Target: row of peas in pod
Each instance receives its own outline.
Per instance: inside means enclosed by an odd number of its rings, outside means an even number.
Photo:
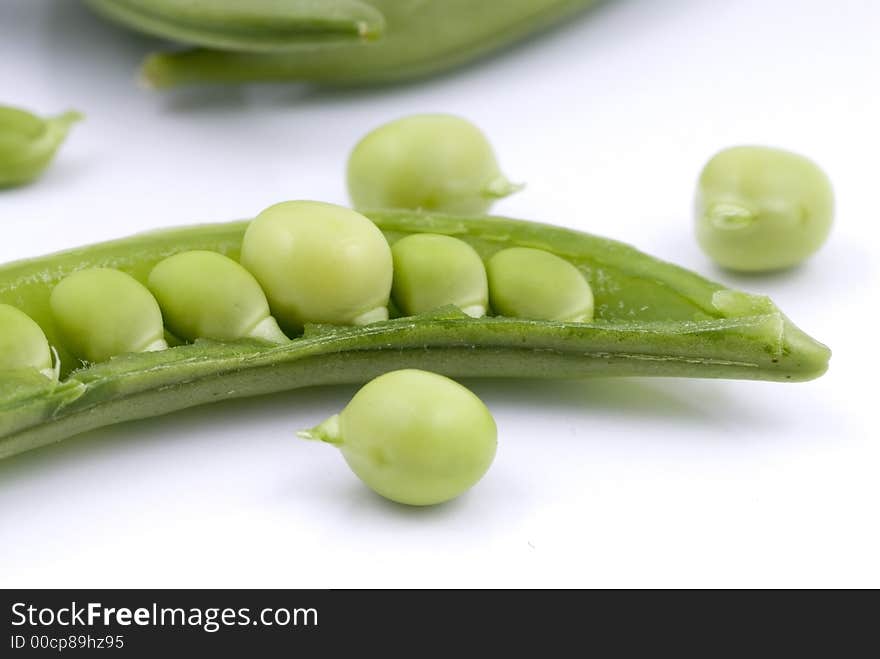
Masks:
[[[491,308],[500,315],[546,320],[591,321],[594,296],[585,278],[572,264],[550,253],[528,248],[510,248],[494,254],[486,264],[467,242],[445,235],[416,233],[389,245],[380,230],[363,215],[347,208],[318,202],[298,201],[278,204],[263,211],[248,227],[242,245],[240,263],[216,252],[193,251],[176,254],[157,264],[143,284],[121,271],[103,268],[79,271],[59,282],[49,298],[53,319],[66,348],[84,362],[102,362],[118,354],[166,349],[168,334],[181,341],[255,339],[282,344],[310,323],[361,325],[388,319],[391,299],[401,314],[414,315],[452,304],[470,316],[481,317]],[[438,374],[409,369],[384,374],[365,385],[341,412],[299,436],[336,445],[355,474],[373,490],[391,500],[412,505],[429,505],[455,498],[480,480],[494,459],[497,443],[496,423],[486,406],[468,388]],[[398,207],[479,214],[487,211],[493,201],[520,188],[502,176],[490,145],[479,129],[463,119],[446,115],[421,115],[392,122],[368,134],[353,150],[347,167],[351,201],[361,207]],[[60,368],[40,327],[18,309],[0,306],[0,326],[7,330],[0,341],[0,370],[33,367],[56,379]]]
[[[382,232],[364,215],[344,207],[313,201],[288,201],[267,208],[250,223],[243,240],[240,263],[213,251],[189,251],[170,256],[156,265],[144,285],[126,273],[106,267],[77,271],[59,282],[50,295],[50,309],[64,346],[82,362],[101,362],[119,354],[166,349],[166,332],[187,343],[200,338],[224,341],[249,338],[279,343],[300,332],[306,324],[362,325],[389,318],[389,300],[406,316],[453,304],[472,317],[484,316],[490,307],[500,315],[532,319],[587,322],[593,318],[593,297],[589,284],[577,268],[560,257],[534,248],[509,248],[496,253],[485,263],[468,243],[450,236],[424,233],[407,236],[390,246]],[[40,327],[17,309],[1,306],[0,322],[4,327],[0,370],[34,367],[54,376],[49,344]]]
[[[124,353],[166,349],[165,330],[182,340],[251,338],[280,343],[289,340],[281,328],[292,334],[308,323],[363,324],[387,319],[389,299],[407,316],[451,304],[476,317],[486,314],[490,302],[501,314],[532,318],[582,321],[592,318],[593,297],[588,283],[573,264],[538,249],[512,248],[495,253],[486,265],[470,245],[454,237],[427,233],[408,236],[389,246],[384,235],[369,219],[350,209],[320,202],[291,200],[265,209],[249,226],[243,239],[240,263],[213,251],[185,251],[162,260],[149,273],[146,286],[126,273],[108,268],[81,269],[57,283],[49,298],[53,319],[67,349],[83,361],[99,362]],[[409,369],[385,374],[364,386],[341,412],[299,436],[336,445],[354,473],[373,490],[391,500],[410,505],[431,505],[455,498],[479,481],[492,463],[497,447],[497,427],[487,407],[467,388],[438,374]],[[16,308],[0,305],[0,370],[34,366],[52,378],[57,377],[46,336],[35,322]]]

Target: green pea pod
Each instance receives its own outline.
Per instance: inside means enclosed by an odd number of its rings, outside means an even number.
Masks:
[[[248,223],[240,222],[163,230],[0,267],[0,302],[14,305],[38,323],[61,358],[61,385],[30,383],[26,393],[0,382],[0,457],[12,455],[86,431],[125,420],[148,417],[209,402],[322,384],[363,383],[385,372],[406,368],[425,369],[452,377],[579,378],[589,376],[665,376],[800,381],[818,378],[826,369],[831,352],[793,325],[768,298],[731,290],[674,265],[657,260],[622,243],[558,227],[496,217],[469,218],[403,211],[366,212],[391,243],[418,232],[454,236],[470,244],[485,262],[503,248],[530,247],[553,253],[574,265],[591,285],[595,306],[594,319],[588,323],[490,317],[472,318],[452,306],[417,316],[396,318],[363,326],[307,326],[304,335],[280,346],[256,341],[215,342],[199,341],[158,352],[131,353],[81,369],[54,326],[49,301],[53,286],[70,273],[87,268],[113,266],[144,282],[154,266],[172,254],[193,250],[211,250],[237,259]]]
[[[209,2],[197,0],[87,0],[88,4],[101,15],[146,33],[189,44],[224,50],[256,52],[282,51],[310,44],[343,40],[364,40],[379,37],[384,27],[384,19],[381,13],[369,4],[356,0],[213,0]]]
[[[65,139],[71,126],[83,118],[79,112],[69,111],[57,116],[44,119],[25,110],[6,106],[0,106],[0,188],[22,185],[33,181],[49,166],[56,152]]]
[[[149,56],[142,69],[145,82],[157,88],[196,82],[284,81],[294,80],[348,84],[366,84],[416,78],[458,66],[561,21],[598,0],[507,0],[495,2],[472,0],[374,0],[359,2],[336,0],[289,0],[285,3],[229,1],[216,3],[163,0],[89,0],[90,4],[104,14],[137,29],[187,43],[208,47]],[[362,39],[330,40],[315,35],[344,35],[348,29],[353,35],[382,36],[374,41]],[[297,17],[305,17],[300,35],[295,28]],[[336,29],[341,15],[343,28]]]

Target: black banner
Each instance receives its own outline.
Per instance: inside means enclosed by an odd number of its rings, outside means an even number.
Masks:
[[[154,656],[158,653],[222,652],[224,656],[270,656],[314,650],[328,657],[357,648],[366,656],[410,656],[447,650],[457,657],[476,653],[475,641],[490,642],[495,649],[540,650],[539,656],[579,654],[602,649],[601,656],[631,656],[631,652],[697,650],[703,657],[738,651],[779,651],[787,655],[794,647],[806,643],[814,651],[827,650],[834,656],[847,656],[874,627],[875,606],[843,606],[815,596],[790,593],[635,592],[599,591],[469,591],[145,590],[13,590],[0,592],[6,635],[0,646],[2,658],[49,653],[64,656]],[[855,602],[838,593],[834,598]]]

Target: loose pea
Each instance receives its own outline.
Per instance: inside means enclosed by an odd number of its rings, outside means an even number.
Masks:
[[[241,262],[256,278],[266,293],[272,313],[285,329],[296,330],[308,323],[345,324],[359,325],[389,318],[387,308],[392,280],[392,260],[390,248],[382,232],[363,215],[343,207],[314,201],[291,201],[277,204],[263,211],[248,227],[242,245]]]
[[[831,183],[825,174],[816,164],[804,157],[784,150],[765,147],[744,146],[725,149],[712,158],[701,172],[696,195],[695,207],[697,240],[706,254],[724,268],[741,271],[767,271],[790,267],[803,261],[821,247],[829,235],[834,213],[834,198]]]
[[[360,208],[395,208],[424,209],[451,213],[480,214],[486,212],[495,200],[509,195],[522,187],[510,183],[501,172],[490,144],[481,131],[469,121],[452,115],[427,114],[410,116],[390,122],[372,131],[356,145],[349,158],[347,175],[349,194],[354,206]]]
[[[6,106],[0,106],[0,188],[22,185],[36,179],[50,164],[57,150],[65,139],[72,124],[83,118],[79,112],[69,111],[57,116],[44,119],[24,110]]]
[[[230,340],[249,337],[280,343],[288,341],[270,312],[266,297],[255,278],[237,262],[216,252],[196,250],[177,254],[165,259],[155,266],[148,279],[148,286],[160,305],[166,326],[175,336],[188,341],[203,338]]]
[[[370,489],[391,500],[408,505],[433,505],[457,497],[479,481],[493,462],[497,443],[497,429],[491,414],[479,398],[463,386],[441,375],[419,370],[399,370],[379,376],[360,389],[344,410],[313,429],[298,433],[303,438],[321,440],[337,446],[352,470]]]
[[[485,268],[480,257],[474,249],[464,241],[449,236],[434,234],[414,234],[397,241],[392,247],[394,269],[392,295],[398,307],[407,315],[413,315],[446,305],[456,305],[470,316],[479,317],[485,315],[488,302],[488,286]]]
[[[67,348],[79,359],[89,362],[100,362],[124,353],[161,350],[166,348],[161,311],[155,299],[148,289],[132,277],[120,271],[104,268],[93,268],[73,273],[57,284],[50,295],[50,305],[55,323]]]
[[[0,371],[33,368],[52,378],[56,377],[49,343],[41,327],[27,315],[15,307],[5,304],[0,304]]]
[[[488,261],[487,268],[491,306],[500,315],[527,319],[587,322],[593,319],[594,301],[590,286],[580,271],[567,261],[553,254],[539,249],[515,247],[499,251]]]

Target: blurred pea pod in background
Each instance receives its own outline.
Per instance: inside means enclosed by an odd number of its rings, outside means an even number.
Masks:
[[[453,68],[566,19],[600,0],[216,0],[210,3],[197,0],[86,0],[87,4],[102,15],[137,30],[192,46],[181,51],[151,54],[143,64],[142,79],[156,89],[197,82],[230,83],[253,81],[302,81],[338,84],[373,84],[418,78]]]

